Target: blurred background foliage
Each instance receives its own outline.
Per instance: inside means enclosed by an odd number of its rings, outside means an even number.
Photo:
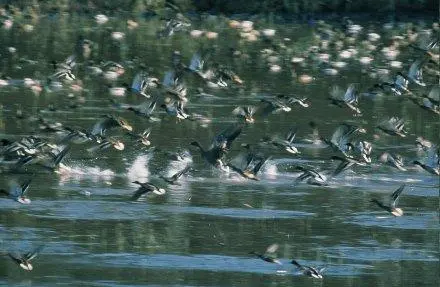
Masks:
[[[146,11],[160,13],[160,10],[165,7],[170,3],[176,6],[183,12],[202,12],[232,14],[242,13],[251,14],[284,13],[300,15],[306,13],[375,13],[379,12],[386,13],[394,13],[398,12],[407,13],[414,13],[414,12],[435,14],[439,12],[439,0],[317,0],[267,0],[263,1],[245,0],[110,0],[9,0],[0,0],[1,5],[9,4],[21,9],[31,9],[35,13],[43,13],[53,11],[93,13],[104,13],[113,14],[122,12],[127,13],[142,13]]]

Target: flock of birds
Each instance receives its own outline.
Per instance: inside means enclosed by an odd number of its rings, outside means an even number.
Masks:
[[[143,68],[137,72],[130,85],[119,87],[115,85],[126,70],[123,64],[111,61],[103,62],[99,65],[91,65],[88,60],[94,47],[93,41],[81,37],[76,45],[74,54],[61,63],[53,63],[54,70],[44,83],[32,79],[15,80],[3,75],[0,81],[0,93],[9,86],[18,86],[28,88],[37,93],[54,93],[78,86],[78,69],[86,77],[94,77],[109,85],[109,93],[116,96],[128,92],[138,95],[139,105],[118,102],[113,99],[108,104],[115,112],[104,116],[89,128],[71,127],[49,120],[41,114],[27,116],[21,109],[16,110],[16,120],[26,120],[39,126],[38,132],[18,139],[1,139],[0,156],[0,166],[4,172],[16,173],[25,171],[29,173],[42,172],[68,172],[68,166],[61,163],[73,147],[93,153],[112,148],[121,151],[125,149],[124,141],[149,148],[155,140],[150,138],[151,130],[165,115],[176,119],[175,124],[191,120],[202,126],[209,126],[211,119],[203,115],[189,112],[186,107],[194,99],[205,98],[215,102],[216,96],[209,94],[204,90],[228,89],[232,86],[245,86],[246,82],[225,63],[218,63],[204,51],[195,52],[187,65],[179,51],[173,52],[171,64],[172,69],[166,72],[162,81]],[[334,75],[350,61],[358,60],[363,67],[364,76],[377,79],[377,84],[365,91],[357,91],[356,84],[350,83],[345,87],[334,86],[330,88],[328,96],[329,103],[352,114],[354,118],[361,118],[363,113],[359,102],[364,98],[397,97],[402,101],[410,101],[434,115],[440,115],[439,83],[439,66],[438,22],[430,29],[420,30],[410,29],[403,35],[397,35],[387,40],[389,45],[382,44],[382,49],[378,48],[379,33],[363,31],[363,27],[345,18],[344,24],[338,29],[323,22],[317,23],[315,29],[316,45],[311,46],[304,52],[292,58],[292,73],[300,85],[319,80],[319,75],[309,76],[297,72],[313,65],[321,67],[322,74]],[[256,121],[273,117],[277,114],[291,112],[293,105],[306,110],[313,102],[313,97],[303,98],[286,95],[262,96],[258,105],[242,105],[230,111],[237,118],[236,122],[227,126],[213,138],[210,147],[205,147],[197,141],[191,142],[205,162],[220,172],[236,173],[246,179],[257,180],[262,167],[271,159],[275,150],[300,157],[302,149],[297,146],[298,141],[315,145],[327,145],[334,153],[331,159],[340,163],[332,172],[308,165],[295,165],[292,171],[300,173],[293,184],[330,185],[330,179],[349,169],[359,166],[368,167],[373,161],[373,143],[366,138],[374,136],[361,126],[346,122],[340,124],[329,139],[320,135],[317,122],[311,122],[310,127],[313,132],[309,139],[297,139],[297,129],[293,128],[285,137],[269,135],[251,144],[241,143],[241,151],[234,159],[228,156],[234,142],[247,127]],[[287,39],[282,40],[269,30],[256,31],[250,21],[230,21],[228,26],[239,31],[241,39],[252,42],[250,34],[254,33],[276,48],[266,49],[262,55],[267,60],[269,73],[277,73],[279,69],[277,58],[284,52],[282,45],[291,45]],[[437,143],[416,136],[415,142],[422,155],[411,163],[434,176],[440,176],[439,148]],[[134,181],[139,186],[130,199],[136,201],[147,193],[164,194],[166,185],[178,184],[180,178],[191,172],[196,172],[190,160],[187,165],[179,171],[169,177],[161,175],[162,183]],[[396,116],[391,116],[376,125],[377,131],[393,137],[408,138],[404,120]],[[171,37],[178,33],[188,33],[192,23],[177,12],[158,33],[158,37]],[[404,183],[390,194],[389,203],[375,199],[371,200],[377,207],[395,216],[402,216],[403,212],[396,204],[405,187]],[[395,69],[399,64],[395,57],[404,49],[411,51],[415,57],[408,70],[401,68],[395,74],[390,70],[374,67],[374,61],[380,59]],[[4,195],[22,204],[31,204],[27,196],[32,180],[28,179],[21,184],[0,191]],[[378,157],[378,161],[399,171],[407,170],[402,156],[386,151]],[[10,258],[22,268],[29,271],[33,269],[31,262],[41,250],[41,247],[22,255],[9,253]],[[131,112],[153,127],[137,132],[120,114]],[[323,269],[303,265],[294,260],[290,262],[307,276],[323,279]],[[264,253],[250,252],[266,262],[281,264],[275,255],[278,245],[273,244]],[[188,153],[168,153],[173,161],[185,161]],[[357,55],[357,44],[369,51],[365,56]],[[107,21],[105,15],[97,15],[95,19],[100,26]],[[80,109],[81,97],[72,95],[72,100],[77,100],[72,108]],[[200,84],[197,88],[188,86],[186,79],[190,78]],[[208,37],[214,38],[216,34],[200,31]],[[201,36],[192,30],[190,34],[195,37]],[[234,55],[242,57],[243,53],[235,51]],[[331,55],[336,55],[337,60],[331,61]],[[192,96],[194,89],[199,94]]]

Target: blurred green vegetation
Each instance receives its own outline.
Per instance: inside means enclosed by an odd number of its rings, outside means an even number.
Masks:
[[[309,13],[323,13],[327,12],[348,13],[383,12],[423,12],[438,13],[439,9],[439,0],[322,0],[318,1],[314,0],[267,0],[263,1],[241,0],[131,0],[31,0],[0,0],[0,4],[10,4],[21,9],[33,9],[41,13],[44,13],[55,9],[67,12],[77,12],[94,13],[98,12],[109,13],[116,13],[120,12],[137,13],[145,11],[149,11],[156,12],[165,7],[169,4],[174,5],[184,12],[194,11],[232,14],[237,13],[244,13],[263,14],[276,12],[277,13],[290,13],[294,14]]]

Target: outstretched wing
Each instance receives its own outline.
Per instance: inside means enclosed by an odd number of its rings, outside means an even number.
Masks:
[[[391,199],[390,206],[393,208],[397,205],[398,199],[400,195],[404,189],[405,188],[405,184],[403,184],[396,190],[395,190],[391,196]]]
[[[25,259],[29,261],[33,259],[40,253],[44,246],[42,245],[38,247],[34,250],[25,254],[24,257]]]

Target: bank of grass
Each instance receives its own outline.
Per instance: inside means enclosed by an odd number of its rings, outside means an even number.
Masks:
[[[369,12],[373,13],[380,12],[424,13],[428,12],[434,14],[439,12],[439,0],[267,0],[263,1],[245,0],[140,0],[20,0],[0,0],[0,4],[9,4],[19,8],[19,10],[33,10],[34,13],[45,13],[53,11],[96,13],[98,12],[112,14],[121,12],[128,13],[137,13],[147,11],[160,14],[163,9],[168,6],[174,6],[179,8],[183,12],[205,12],[231,14],[243,13],[250,14],[285,13],[297,14],[312,13],[364,13]]]

